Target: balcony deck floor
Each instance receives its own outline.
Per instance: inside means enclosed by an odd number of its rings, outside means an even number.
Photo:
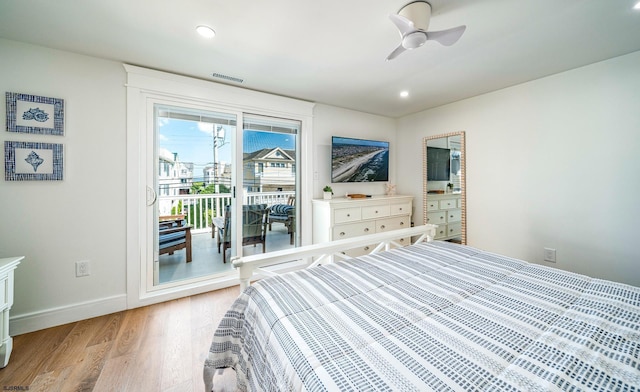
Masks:
[[[222,254],[217,252],[217,239],[211,237],[211,232],[192,234],[192,262],[185,263],[186,251],[182,250],[176,252],[172,255],[165,254],[159,256],[159,284],[208,275],[219,274],[234,271],[230,261],[230,250],[227,251],[227,262],[223,263],[222,258]],[[273,230],[267,232],[266,243],[266,248],[267,252],[291,248],[290,238],[284,225],[277,223],[273,225]],[[243,248],[244,255],[248,255],[262,252],[262,245],[248,245]]]

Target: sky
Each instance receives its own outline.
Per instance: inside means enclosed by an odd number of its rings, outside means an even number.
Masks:
[[[159,147],[166,149],[173,153],[177,152],[180,161],[194,163],[194,175],[197,177],[202,175],[202,169],[207,165],[213,163],[213,129],[212,124],[202,123],[193,121],[167,118],[159,118],[158,139]],[[243,134],[243,152],[252,152],[264,148],[271,148],[278,147],[291,150],[295,148],[295,135],[259,131],[245,130]],[[231,163],[231,139],[236,126],[222,125],[222,131],[218,131],[222,137],[218,138],[217,162]]]

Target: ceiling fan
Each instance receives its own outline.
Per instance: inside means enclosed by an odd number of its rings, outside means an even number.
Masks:
[[[436,41],[445,46],[450,46],[457,42],[466,29],[465,25],[441,31],[427,31],[429,24],[431,13],[431,7],[430,3],[421,0],[409,3],[399,10],[397,14],[391,14],[389,17],[398,29],[402,39],[400,45],[394,50],[389,55],[386,59],[388,61],[393,59],[405,51],[417,48],[424,45],[429,40]]]

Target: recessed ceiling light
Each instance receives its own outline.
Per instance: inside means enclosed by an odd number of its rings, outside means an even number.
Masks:
[[[401,92],[400,93],[400,97],[404,98],[408,97],[409,93],[408,91],[403,91]]]
[[[206,38],[212,38],[214,37],[216,33],[215,32],[211,27],[203,25],[200,25],[196,27],[196,31],[202,36]]]
[[[633,8],[637,10],[640,10],[640,1],[638,1]]]

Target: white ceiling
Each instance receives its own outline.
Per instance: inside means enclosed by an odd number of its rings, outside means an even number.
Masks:
[[[0,37],[210,80],[217,80],[210,75],[216,73],[243,79],[246,88],[393,117],[397,117],[628,53],[640,50],[640,10],[632,9],[636,0],[431,0],[433,11],[430,30],[440,30],[465,24],[468,28],[458,43],[449,48],[430,41],[423,47],[403,54],[393,61],[386,62],[385,57],[399,44],[400,36],[387,15],[396,12],[410,0],[82,0],[1,0],[0,5]],[[201,23],[213,27],[218,35],[212,40],[205,40],[196,34],[195,27]],[[410,96],[404,99],[399,98],[400,90],[409,90]]]

